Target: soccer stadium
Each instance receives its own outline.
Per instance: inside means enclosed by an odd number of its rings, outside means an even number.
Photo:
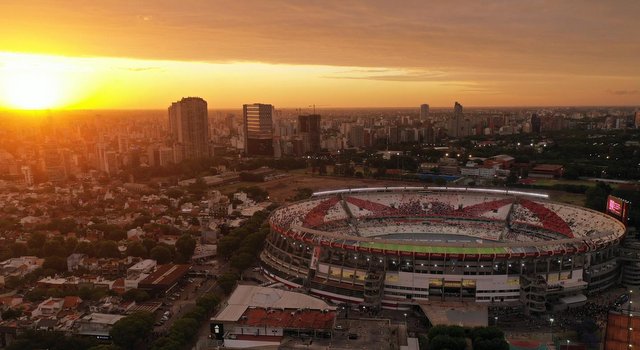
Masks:
[[[523,306],[527,312],[544,312],[549,309],[560,309],[586,300],[586,294],[607,288],[618,281],[620,267],[615,266],[614,250],[625,233],[625,225],[609,215],[581,207],[549,201],[547,195],[520,191],[470,188],[416,187],[351,189],[317,192],[310,199],[293,203],[275,210],[268,219],[271,230],[260,258],[262,270],[266,276],[291,288],[304,288],[310,293],[336,302],[396,309],[405,309],[424,302],[454,301]]]

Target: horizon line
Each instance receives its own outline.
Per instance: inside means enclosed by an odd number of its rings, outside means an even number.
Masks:
[[[640,108],[640,103],[632,105],[621,104],[619,105],[614,104],[608,105],[492,105],[488,106],[468,105],[463,105],[463,108],[468,109],[508,108]],[[27,113],[31,112],[82,111],[138,111],[161,110],[165,110],[169,107],[148,107],[144,108],[57,108],[35,109],[22,109],[0,108],[0,112],[18,112]],[[420,105],[414,106],[336,106],[316,107],[315,110],[356,109],[420,109]],[[274,106],[275,109],[285,110],[298,110],[313,109],[313,107],[278,107]],[[224,107],[208,108],[208,110],[223,110],[236,109],[241,110],[242,106],[236,107]],[[429,108],[438,109],[453,109],[453,107],[447,106],[435,106],[429,105]]]

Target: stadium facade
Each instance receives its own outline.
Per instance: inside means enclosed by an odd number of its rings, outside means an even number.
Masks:
[[[598,292],[619,282],[621,269],[616,258],[617,248],[626,231],[625,225],[608,215],[585,208],[549,201],[546,195],[520,191],[468,188],[408,187],[354,189],[318,192],[310,199],[293,203],[275,210],[269,218],[271,231],[260,257],[262,270],[265,275],[292,288],[303,288],[312,294],[338,302],[388,308],[404,309],[426,301],[462,301],[506,305],[523,305],[526,312],[543,312],[586,300],[585,294]]]

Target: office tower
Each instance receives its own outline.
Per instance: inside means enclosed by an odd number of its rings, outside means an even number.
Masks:
[[[30,166],[26,165],[25,165],[21,167],[21,172],[23,176],[24,182],[27,186],[31,186],[34,184],[34,180],[33,173]]]
[[[118,152],[123,154],[127,152],[129,149],[129,141],[127,135],[122,135],[122,134],[117,136],[118,146]]]
[[[531,127],[531,132],[534,133],[540,133],[541,131],[541,119],[536,113],[532,114],[530,121]]]
[[[391,144],[395,144],[399,143],[399,137],[401,130],[396,126],[389,126],[388,129],[387,142],[387,146]]]
[[[317,114],[313,114],[311,115],[300,115],[298,118],[298,132],[303,135],[303,139],[308,139],[309,141],[308,150],[315,153],[320,151],[320,150],[321,116]],[[304,138],[306,133],[307,138]]]
[[[459,137],[464,136],[461,129],[463,128],[463,109],[462,105],[455,101],[453,116],[450,120],[449,127],[449,137]]]
[[[209,136],[207,104],[206,101],[198,97],[187,97],[175,102],[168,108],[169,120],[169,127],[172,141],[180,145],[183,152],[181,156],[182,159],[195,159],[209,157],[209,149],[208,144]]]
[[[273,113],[273,106],[269,104],[263,104],[256,103],[252,104],[243,104],[243,117],[245,144],[245,153],[249,156],[274,156],[273,141],[273,123],[272,119]]]
[[[429,112],[429,105],[427,104],[421,104],[420,107],[420,121],[423,122],[428,118]]]
[[[53,146],[50,145],[43,149],[42,155],[44,163],[44,169],[46,173],[48,180],[52,182],[61,182],[67,179],[68,174],[67,171],[67,167],[65,167],[65,160],[63,155],[61,151]]]
[[[363,126],[359,125],[353,125],[350,129],[348,138],[349,142],[352,147],[361,148],[364,146],[364,130]]]

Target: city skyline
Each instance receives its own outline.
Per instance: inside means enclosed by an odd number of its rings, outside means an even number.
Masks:
[[[454,10],[446,4],[409,3],[396,7],[382,2],[354,3],[331,2],[300,4],[284,1],[266,4],[249,2],[229,3],[191,1],[178,4],[126,4],[120,1],[104,1],[98,6],[72,1],[63,6],[51,0],[0,4],[0,11],[16,14],[6,20],[0,33],[0,109],[98,109],[161,108],[181,95],[202,96],[212,108],[234,108],[252,100],[293,108],[314,104],[339,108],[418,106],[424,102],[433,107],[449,106],[456,100],[467,106],[526,106],[637,105],[640,98],[640,69],[635,62],[640,50],[634,27],[640,4],[629,1],[601,3],[487,3],[461,2]]]

